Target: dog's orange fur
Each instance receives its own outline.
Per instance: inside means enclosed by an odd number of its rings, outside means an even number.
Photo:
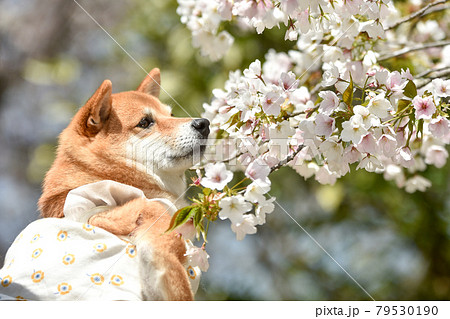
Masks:
[[[105,80],[95,93],[77,113],[69,125],[60,136],[56,159],[46,176],[43,186],[43,193],[39,201],[39,207],[43,217],[63,217],[63,208],[66,197],[69,191],[83,185],[103,180],[112,180],[139,188],[143,191],[147,198],[165,198],[174,201],[176,196],[158,186],[153,177],[126,164],[124,153],[125,144],[129,136],[136,133],[136,125],[142,117],[144,108],[150,108],[155,120],[152,131],[168,136],[173,135],[178,126],[192,119],[171,118],[170,110],[159,102],[160,72],[154,68],[135,91],[111,94],[112,86],[110,80]],[[152,266],[163,270],[162,280],[164,288],[163,299],[174,300],[193,300],[188,278],[184,266],[186,249],[181,238],[174,233],[163,234],[169,225],[170,217],[163,205],[157,202],[149,202],[144,199],[136,199],[123,205],[91,217],[90,223],[118,235],[133,235],[136,240],[142,240],[152,247]]]
[[[150,244],[153,249],[153,257],[152,267],[165,271],[162,278],[165,292],[164,300],[193,300],[193,296],[187,276],[186,271],[182,264],[185,262],[185,246],[178,236],[173,233],[164,234],[170,222],[170,216],[165,212],[168,208],[157,202],[149,202],[144,199],[139,198],[129,202],[122,206],[106,212],[95,215],[90,219],[90,223],[94,225],[105,229],[117,235],[129,235],[131,232],[137,241],[144,241]]]

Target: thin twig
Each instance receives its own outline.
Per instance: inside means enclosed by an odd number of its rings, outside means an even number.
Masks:
[[[393,29],[402,24],[418,17],[421,17],[431,12],[426,12],[429,8],[446,3],[446,2],[450,1],[450,0],[441,0],[430,3],[421,9],[417,11],[397,22],[390,26],[385,28],[385,31]],[[435,12],[439,10],[437,10],[433,10],[432,12]]]
[[[438,68],[425,71],[418,74],[414,76],[415,78],[419,79],[427,76],[432,73],[444,71],[445,70],[450,69],[450,66],[446,66],[444,67]]]
[[[424,15],[428,15],[436,12],[443,11],[450,9],[450,5],[446,5],[444,6],[443,6],[435,8],[432,9],[427,11]]]
[[[319,92],[319,91],[324,88],[322,86],[320,81],[310,92],[311,97],[312,96]]]
[[[270,174],[284,166],[294,159],[297,154],[306,146],[304,145],[299,145],[297,149],[291,154],[287,156],[284,160],[280,161],[280,162],[272,167],[271,166],[270,173]],[[205,167],[197,167],[188,169],[190,171],[194,171],[197,169],[202,169]],[[239,154],[242,155],[242,154],[243,153]]]
[[[280,168],[284,166],[294,159],[297,154],[306,146],[304,145],[299,145],[297,149],[291,154],[277,164],[272,167],[271,168],[270,173],[272,173]]]
[[[441,47],[445,46],[450,45],[450,40],[445,40],[447,41],[441,41],[426,43],[422,45],[418,45],[414,47],[406,47],[402,49],[396,51],[391,54],[387,54],[380,56],[381,57],[376,60],[379,61],[377,62],[386,60],[406,54],[411,52],[433,48]]]
[[[436,75],[426,78],[423,82],[418,85],[417,84],[417,89],[421,89],[422,88],[428,84],[433,80],[438,78],[442,78],[447,79],[450,77],[450,69],[447,69],[437,73]]]

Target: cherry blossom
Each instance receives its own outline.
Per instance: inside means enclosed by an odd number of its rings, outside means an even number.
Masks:
[[[201,178],[200,184],[208,188],[221,190],[231,181],[233,177],[233,173],[227,170],[225,163],[210,163],[205,166],[205,177]]]
[[[267,88],[267,92],[263,98],[262,104],[262,108],[266,114],[271,115],[277,115],[279,114],[281,109],[280,106],[284,100],[283,98],[282,100],[282,95],[278,92],[276,86]]]
[[[209,264],[208,260],[210,256],[207,254],[206,250],[202,247],[198,247],[194,246],[190,240],[186,241],[187,248],[186,251],[185,256],[187,256],[189,264],[195,267],[199,267],[201,271],[205,272],[209,269]]]
[[[439,97],[446,97],[450,96],[450,80],[436,79],[435,78],[432,82],[434,94]]]
[[[380,119],[376,116],[370,113],[369,109],[361,105],[357,105],[353,107],[353,112],[357,115],[361,115],[361,116],[363,122],[363,126],[367,129],[371,128],[373,126],[379,126],[380,122]]]
[[[430,132],[437,138],[442,138],[450,134],[450,121],[445,118],[441,116],[439,116],[434,119],[432,119],[428,127],[429,127]]]
[[[223,220],[228,218],[233,224],[237,224],[242,222],[244,218],[244,213],[250,211],[252,207],[252,205],[244,200],[244,196],[240,195],[224,198],[220,201],[219,205],[221,209],[220,214],[219,212],[219,217]]]
[[[367,132],[367,131],[364,125],[363,118],[360,114],[355,114],[357,115],[352,116],[349,121],[344,122],[342,125],[343,129],[341,133],[342,140],[347,142],[351,141],[355,145],[360,143],[362,139],[362,138]]]
[[[324,114],[326,115],[330,115],[338,105],[339,105],[340,101],[336,94],[334,92],[330,91],[323,91],[319,93],[319,98],[320,96],[323,100],[320,104],[319,111]]]
[[[396,162],[397,162],[404,167],[406,167],[408,168],[413,166],[415,161],[411,151],[409,147],[402,147],[398,152],[396,158]]]
[[[433,114],[435,113],[436,109],[435,105],[432,99],[433,98],[428,97],[422,98],[424,97],[417,96],[413,99],[412,104],[414,105],[416,118],[419,119],[430,119]]]
[[[244,197],[247,201],[252,202],[256,202],[260,203],[265,201],[265,197],[264,194],[265,194],[270,190],[270,186],[266,184],[256,183],[258,182],[253,182],[249,185],[248,185],[244,194]]]
[[[431,186],[431,182],[422,176],[417,175],[405,181],[405,188],[406,192],[411,193],[412,193],[418,190],[420,191],[424,191],[429,187]]]
[[[335,139],[330,139],[326,140],[320,144],[319,149],[328,161],[329,162],[333,162],[340,161],[344,151],[342,144],[337,142],[335,137]]]
[[[348,146],[344,151],[343,157],[346,162],[350,164],[352,164],[361,160],[362,156],[355,146]]]
[[[383,134],[380,138],[378,142],[381,152],[383,155],[389,158],[393,157],[396,153],[397,145],[397,140],[392,136],[388,134]]]
[[[332,133],[335,129],[335,119],[332,118],[326,115],[320,113],[316,116],[315,123],[316,123],[315,130],[316,134],[319,135],[325,136],[326,138],[330,137]]]
[[[243,240],[246,235],[249,234],[255,234],[257,230],[255,226],[256,222],[256,219],[254,215],[244,215],[242,220],[241,221],[237,223],[233,223],[231,226],[232,231],[236,233],[236,236],[237,240]]]
[[[362,137],[361,142],[357,145],[357,149],[361,152],[363,153],[376,154],[378,150],[378,147],[377,142],[372,133],[368,133]]]
[[[385,98],[385,94],[384,92],[379,94],[370,100],[368,106],[368,110],[373,114],[381,119],[385,118],[389,115],[389,111],[393,109],[391,103]]]
[[[368,155],[369,156],[364,157],[359,163],[356,169],[364,169],[369,172],[382,172],[384,168],[383,164],[379,161],[376,157]]]
[[[258,158],[249,165],[246,170],[245,173],[246,176],[254,181],[255,181],[261,185],[270,185],[270,181],[268,177],[270,173],[270,168],[266,162],[262,159]]]
[[[446,149],[441,146],[437,145],[433,145],[426,151],[425,163],[433,165],[439,168],[441,168],[446,164],[448,156],[448,153]]]
[[[266,223],[266,215],[272,213],[275,207],[276,206],[272,203],[276,200],[273,197],[268,200],[264,200],[260,202],[255,211],[255,224],[258,225],[262,225]]]

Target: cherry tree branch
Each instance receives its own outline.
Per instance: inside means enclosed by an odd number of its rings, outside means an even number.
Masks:
[[[432,10],[427,11],[425,15],[427,15],[437,12],[442,11],[446,11],[444,10],[450,9],[450,4],[448,5],[444,5],[436,8],[430,9]],[[446,0],[448,1],[450,0]]]
[[[284,166],[294,159],[297,154],[306,146],[304,145],[299,145],[295,151],[277,164],[271,167],[270,173],[272,173],[280,168]]]
[[[295,151],[277,164],[271,167],[270,172],[270,174],[291,162],[295,157],[305,146],[306,145],[299,145]],[[202,166],[197,166],[194,168],[187,169],[190,171],[196,171],[196,169],[204,169],[204,167]],[[234,157],[223,161],[221,162],[227,162],[237,158],[239,156],[243,154],[241,153]]]
[[[435,70],[433,71],[437,73],[436,74],[432,76],[427,77],[423,82],[418,85],[417,86],[418,89],[422,88],[428,84],[434,79],[441,78],[446,79],[450,77],[450,67],[446,67],[448,68],[443,68],[440,70],[439,71]]]
[[[316,95],[319,91],[323,89],[323,87],[320,81],[310,92],[310,94],[311,96]]]
[[[437,9],[430,11],[426,12],[429,8],[443,4],[449,1],[450,1],[450,0],[440,0],[430,3],[421,9],[415,12],[410,15],[405,17],[401,20],[397,22],[392,25],[385,28],[385,31],[393,29],[404,23],[405,23],[418,17],[421,17],[428,14],[434,12],[439,11],[441,11]],[[446,5],[443,9],[444,10],[448,8]]]
[[[391,54],[388,54],[382,55],[376,60],[379,61],[377,62],[386,60],[403,55],[409,53],[413,52],[427,49],[432,48],[442,47],[445,46],[450,45],[450,40],[445,40],[447,41],[441,41],[426,43],[422,45],[418,45],[411,47],[406,47],[402,49],[395,51]]]
[[[442,67],[428,70],[420,73],[414,76],[414,77],[418,79],[426,77],[431,74],[434,73],[439,72],[450,69],[450,66],[444,66],[446,67]]]

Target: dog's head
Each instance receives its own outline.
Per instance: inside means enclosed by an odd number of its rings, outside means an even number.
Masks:
[[[107,172],[110,167],[118,168],[122,165],[148,175],[170,190],[168,183],[180,183],[170,177],[183,175],[185,170],[198,162],[204,150],[209,132],[209,121],[205,119],[176,118],[171,115],[171,108],[159,101],[160,85],[160,73],[159,69],[153,69],[135,91],[131,91],[112,94],[112,83],[106,79],[94,94],[78,112],[67,129],[61,136],[60,143],[63,147],[63,151],[70,154],[86,166],[90,166],[94,173],[100,170]],[[113,180],[115,176],[105,176]]]

